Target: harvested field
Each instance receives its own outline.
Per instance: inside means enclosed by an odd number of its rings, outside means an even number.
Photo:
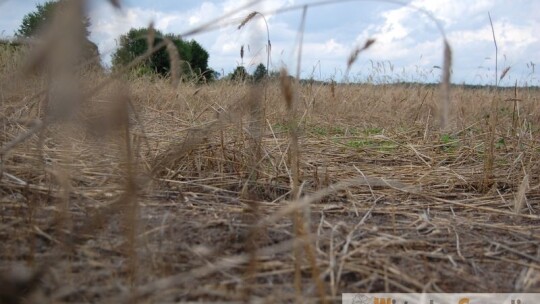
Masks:
[[[160,303],[183,302],[228,303],[319,303],[340,302],[343,292],[540,292],[540,90],[536,87],[511,88],[451,86],[448,96],[439,86],[412,84],[348,84],[296,81],[285,71],[260,83],[221,80],[203,85],[158,77],[90,69],[74,72],[65,67],[39,68],[55,62],[55,56],[70,56],[45,44],[45,49],[0,48],[1,151],[0,202],[0,303]],[[441,105],[447,96],[447,113]]]
[[[337,86],[333,97],[329,86],[296,86],[299,104],[298,142],[299,200],[291,199],[290,125],[278,82],[269,83],[265,103],[263,88],[234,84],[218,84],[200,87],[184,85],[174,88],[165,82],[140,79],[125,85],[134,109],[129,128],[131,166],[127,164],[125,128],[96,135],[89,128],[74,121],[57,124],[17,145],[4,155],[2,186],[2,268],[14,270],[14,264],[39,276],[32,299],[57,302],[132,301],[134,297],[148,302],[261,300],[268,302],[293,302],[295,265],[301,268],[302,301],[316,301],[318,290],[311,275],[316,267],[326,299],[338,300],[342,292],[392,291],[485,292],[539,291],[539,201],[537,115],[538,90],[517,89],[519,111],[513,112],[513,90],[454,89],[456,132],[441,133],[431,114],[436,104],[437,88],[414,86]],[[35,118],[34,109],[17,101],[4,100],[4,109],[18,109],[4,116],[3,145],[31,129],[25,121]],[[500,98],[495,134],[493,169],[484,186],[489,103]],[[249,100],[255,98],[264,105],[264,124],[258,124],[248,110]],[[295,231],[295,213],[306,225],[306,232]],[[295,244],[299,245],[300,259],[294,257]],[[96,97],[88,103],[105,102]]]

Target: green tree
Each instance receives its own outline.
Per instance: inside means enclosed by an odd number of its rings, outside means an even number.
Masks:
[[[37,36],[41,28],[51,22],[55,12],[61,13],[67,0],[62,0],[58,1],[48,1],[43,4],[36,4],[36,10],[25,15],[15,35],[20,38],[29,38]],[[88,16],[81,19],[82,27],[82,31],[81,36],[84,37],[83,46],[84,51],[83,58],[86,59],[90,59],[95,57],[99,57],[99,53],[97,45],[89,40],[88,38],[90,34],[89,28],[91,24]]]
[[[120,36],[120,46],[112,57],[112,62],[115,67],[126,65],[139,56],[147,52],[148,48],[147,38],[148,34],[148,28],[141,28],[139,29],[131,29],[127,34]],[[165,48],[163,48],[158,51],[153,53],[148,59],[141,64],[141,67],[137,67],[137,70],[146,70],[154,72],[165,76],[170,70],[170,61],[169,56]],[[158,44],[162,42],[164,38],[163,34],[159,31],[155,31],[155,35],[154,44]],[[190,55],[181,48],[179,48],[180,57],[184,60]],[[172,40],[178,49],[179,44],[175,37],[166,37]]]
[[[164,35],[161,31],[155,29],[154,38],[154,45],[160,44],[166,38],[172,41],[178,51],[181,62],[182,74],[202,80],[207,75],[212,75],[211,71],[208,67],[208,52],[194,40],[188,41],[182,40],[180,36],[169,34]],[[121,36],[119,40],[119,47],[112,57],[112,62],[114,67],[124,66],[128,64],[138,57],[146,53],[148,49],[148,28],[141,28],[139,29],[132,29],[126,34]],[[170,73],[170,61],[169,54],[166,48],[162,48],[155,52],[145,61],[141,65],[152,71],[161,75],[166,76]]]
[[[263,65],[262,63],[257,66],[255,71],[254,72],[253,77],[255,82],[259,82],[265,78],[267,76],[268,72],[264,64]]]
[[[191,51],[192,57],[190,63],[192,68],[196,73],[201,74],[208,70],[208,63],[209,55],[207,51],[197,42],[193,40],[189,42],[189,46]]]
[[[231,80],[236,81],[245,81],[249,76],[249,75],[246,70],[243,66],[238,66],[233,72],[230,76]]]

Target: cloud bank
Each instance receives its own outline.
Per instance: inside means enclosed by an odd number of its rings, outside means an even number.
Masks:
[[[367,38],[376,38],[376,43],[369,50],[361,54],[350,73],[352,79],[385,79],[434,82],[439,81],[440,71],[436,67],[442,64],[442,36],[433,20],[415,8],[428,12],[439,21],[453,49],[453,82],[490,84],[494,82],[495,55],[492,32],[488,17],[491,12],[499,53],[499,71],[506,67],[511,67],[510,72],[502,82],[511,86],[516,80],[521,84],[539,85],[539,71],[533,68],[540,60],[540,42],[534,29],[540,28],[540,19],[534,15],[540,10],[540,2],[520,0],[510,2],[501,0],[479,0],[474,2],[462,0],[411,0],[406,7],[382,2],[366,2],[362,1],[310,7],[307,12],[304,35],[301,68],[303,77],[342,80],[349,54],[357,45],[363,45]],[[277,9],[315,2],[310,0],[283,0],[261,1],[244,11],[237,11],[237,7],[247,4],[248,0],[204,1],[189,0],[183,1],[161,1],[125,0],[122,11],[115,10],[105,1],[94,1],[89,10],[92,23],[90,38],[98,45],[105,63],[110,63],[111,56],[117,47],[117,39],[131,28],[147,27],[151,21],[161,32],[180,34],[230,12],[236,12],[229,20],[234,24],[192,37],[210,52],[210,67],[226,74],[242,63],[251,71],[260,62],[266,63],[266,25],[261,17],[257,17],[240,31],[236,27],[247,14],[254,10],[264,13],[268,23],[272,45],[272,63],[269,69],[277,69],[284,64],[293,72],[296,68],[301,10],[272,14]],[[34,3],[0,0],[0,29],[4,36],[10,36],[18,26],[23,15],[36,7]],[[240,59],[240,48],[244,44],[246,52],[244,59]]]

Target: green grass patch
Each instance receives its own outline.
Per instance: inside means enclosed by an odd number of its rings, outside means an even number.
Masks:
[[[357,135],[361,133],[357,128],[348,128],[340,126],[326,126],[315,125],[311,126],[308,126],[307,129],[308,133],[311,133],[320,136],[331,136],[335,137],[346,136],[353,136]]]
[[[344,143],[346,146],[351,148],[358,149],[371,149],[383,152],[393,151],[399,146],[391,141],[380,140],[364,139],[356,139],[354,140],[350,140]]]
[[[290,126],[288,124],[284,123],[277,123],[273,125],[272,126],[273,131],[278,133],[281,132],[288,132],[290,130]]]
[[[501,149],[506,147],[506,143],[504,138],[501,137],[495,144],[495,146],[497,149]]]
[[[368,128],[364,130],[363,133],[367,135],[379,135],[383,133],[384,129],[380,128]]]
[[[449,134],[442,134],[440,138],[440,149],[445,152],[451,152],[455,151],[458,147],[459,140],[453,135]]]
[[[323,136],[327,136],[329,133],[327,128],[319,126],[316,126],[312,128],[311,131],[317,135]]]

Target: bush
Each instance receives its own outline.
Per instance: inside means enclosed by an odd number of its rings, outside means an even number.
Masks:
[[[188,78],[203,81],[209,77],[206,77],[212,74],[208,66],[208,52],[194,40],[188,41],[182,40],[180,36],[169,34],[163,35],[161,31],[156,30],[154,36],[154,45],[160,44],[165,39],[171,40],[176,47],[181,61],[180,67],[185,79]],[[127,65],[138,57],[146,53],[148,49],[148,36],[149,32],[147,28],[140,28],[138,29],[131,29],[127,34],[120,36],[120,46],[113,55],[112,63],[115,68]],[[171,61],[168,51],[164,47],[153,53],[146,61],[145,59],[136,69],[143,71],[145,70],[154,72],[163,76],[169,76],[171,71]],[[141,69],[142,66],[147,69]]]

